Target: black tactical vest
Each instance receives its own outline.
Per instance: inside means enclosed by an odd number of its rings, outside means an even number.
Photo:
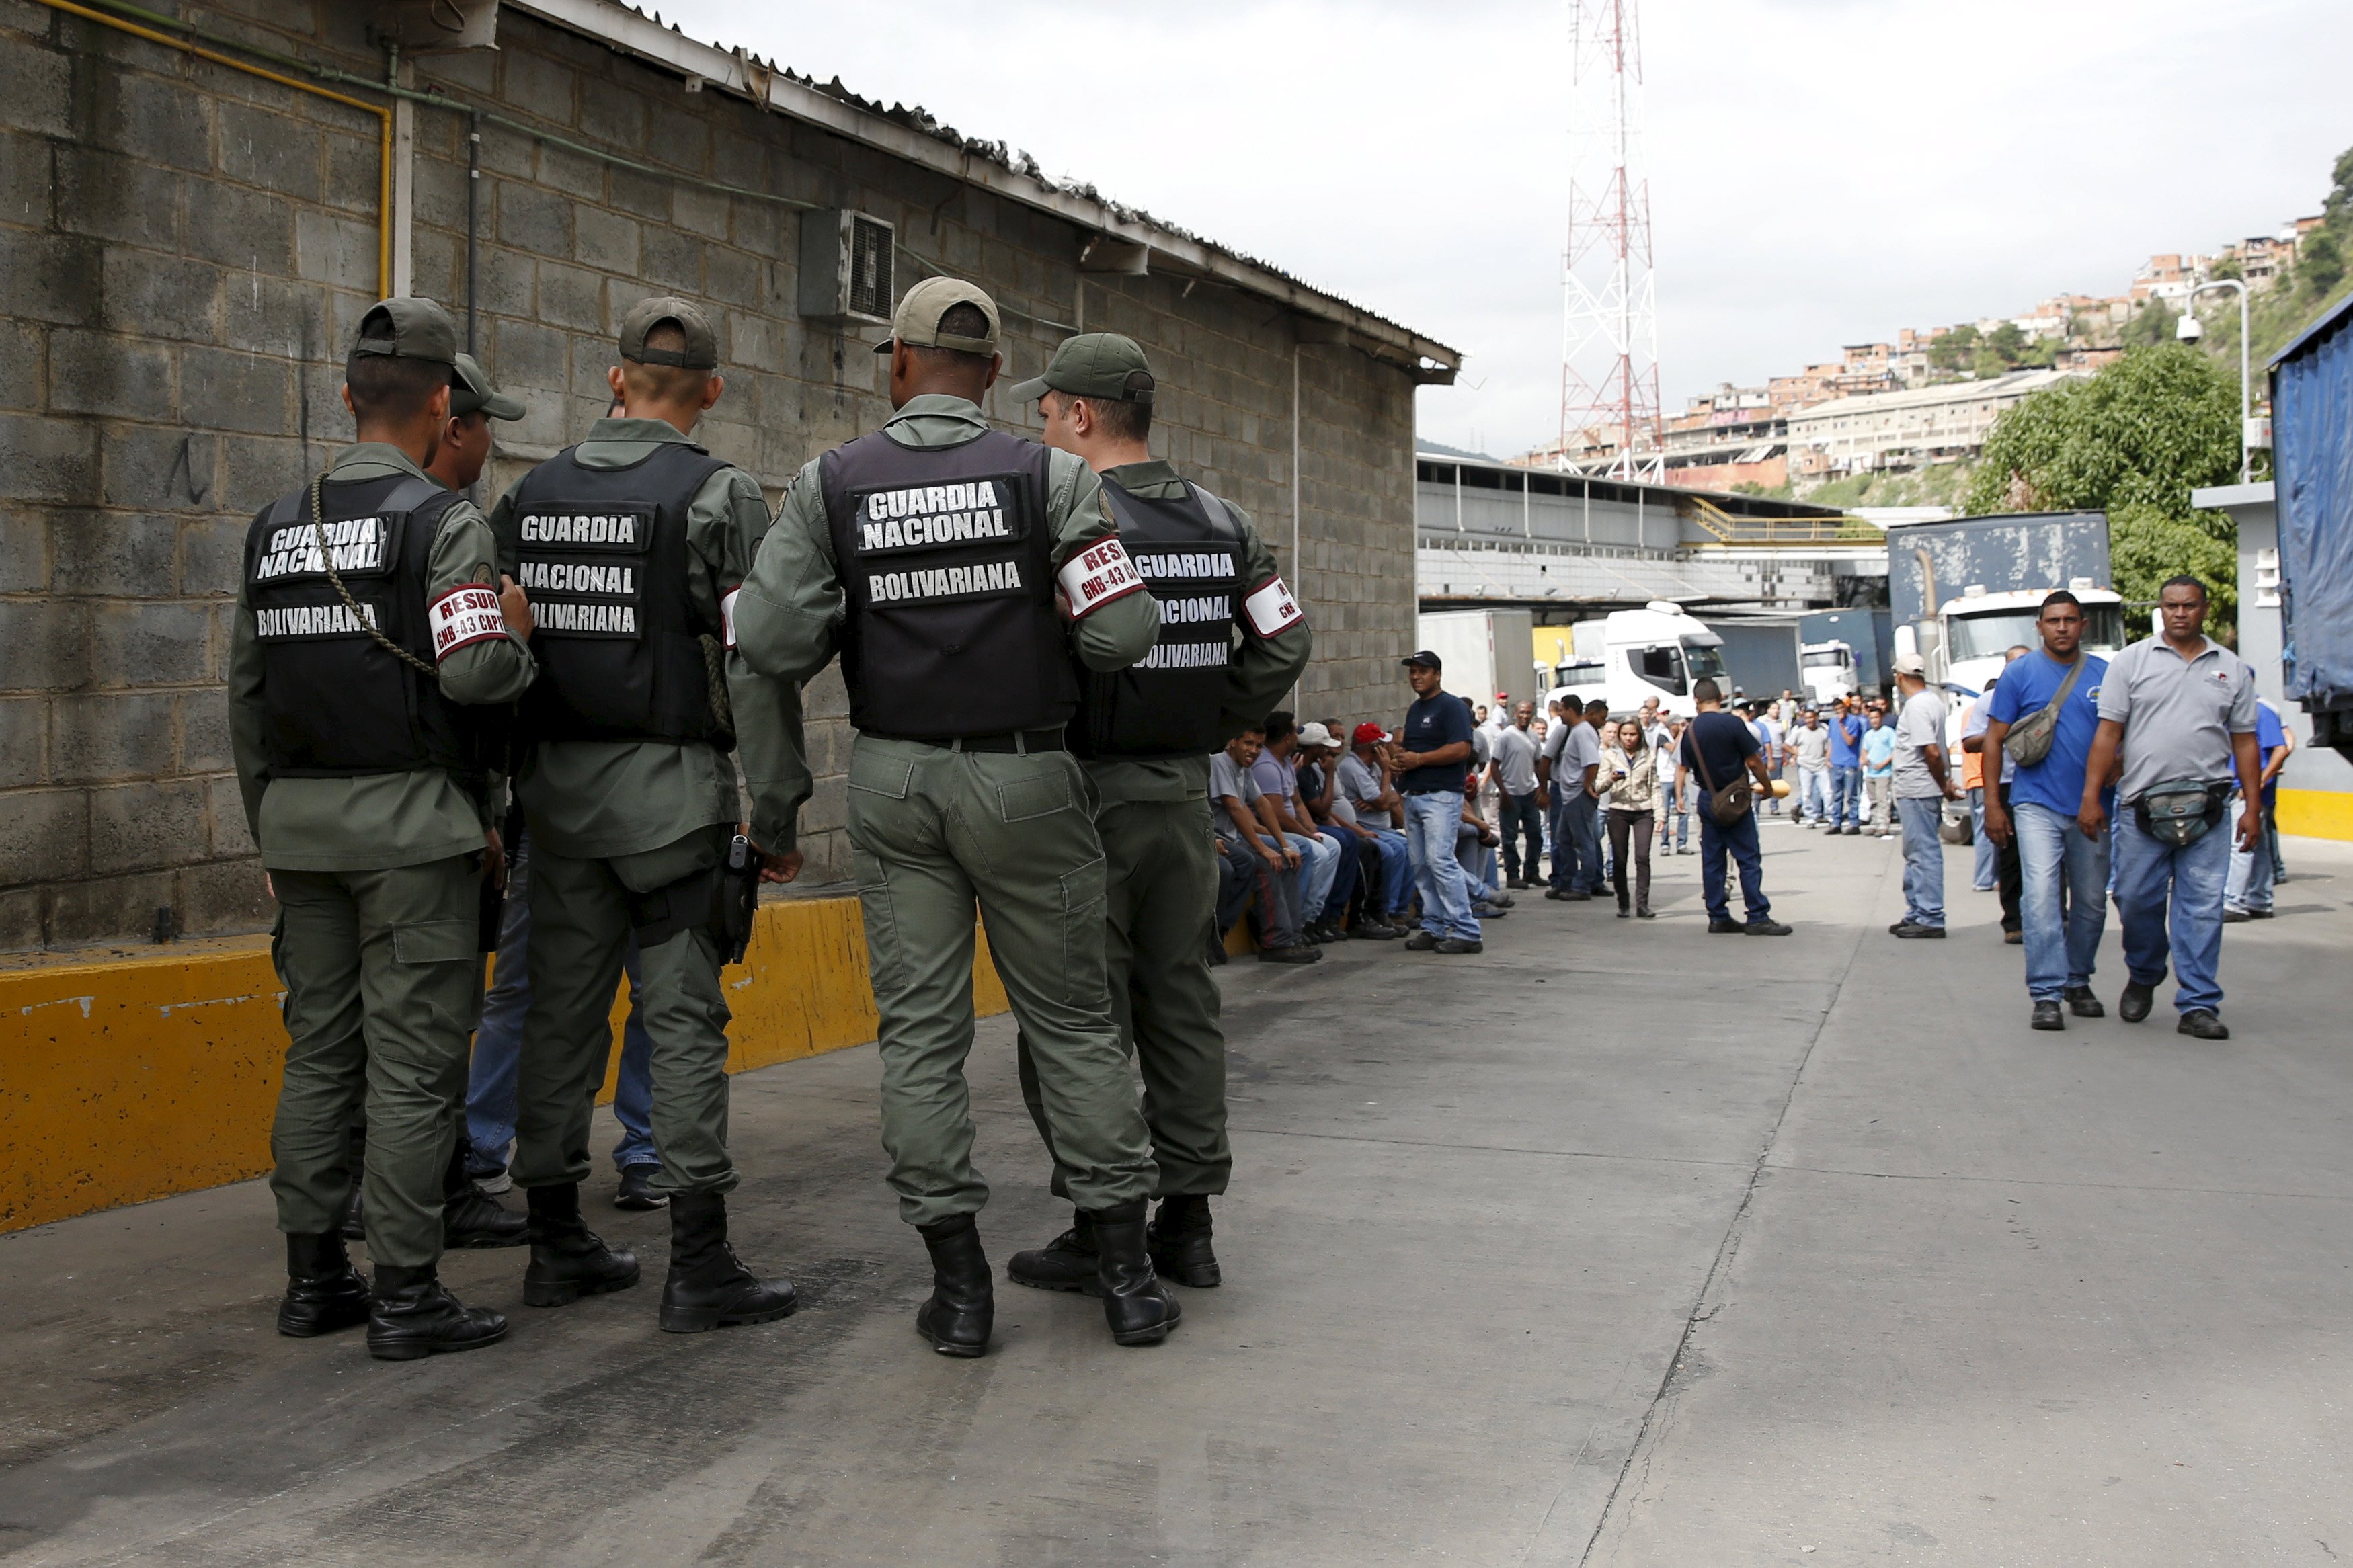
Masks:
[[[285,496],[263,510],[248,527],[244,575],[262,656],[266,750],[273,773],[281,776],[353,776],[441,767],[464,775],[480,774],[502,728],[499,711],[454,704],[442,696],[438,680],[409,666],[378,643],[352,614],[325,574],[330,561],[369,625],[431,667],[438,664],[427,614],[428,560],[442,519],[460,497],[430,479],[407,475],[322,485],[320,528],[312,527],[309,486]]]
[[[727,465],[688,442],[663,442],[644,460],[621,468],[588,468],[568,448],[531,471],[514,492],[512,512],[520,554],[517,580],[533,605],[537,627],[532,644],[542,671],[522,704],[525,732],[534,740],[640,740],[733,745],[710,704],[710,673],[701,637],[721,634],[719,619],[697,607],[688,590],[688,512],[701,486]]]
[[[839,654],[855,727],[867,733],[902,739],[944,740],[1061,726],[1079,700],[1076,667],[1055,603],[1052,537],[1047,516],[1048,447],[1010,435],[989,431],[954,447],[909,448],[876,431],[827,453],[819,465],[825,507],[849,610]]]
[[[1156,644],[1145,658],[1128,668],[1110,673],[1082,672],[1082,703],[1069,730],[1071,749],[1081,757],[1156,759],[1206,756],[1226,742],[1219,721],[1230,662],[1244,563],[1240,531],[1222,500],[1189,483],[1184,500],[1142,498],[1106,479],[1103,487],[1126,552],[1160,609],[1161,626]]]

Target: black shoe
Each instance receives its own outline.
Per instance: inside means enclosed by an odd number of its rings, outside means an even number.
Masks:
[[[532,1307],[554,1307],[570,1304],[584,1296],[617,1291],[637,1284],[641,1272],[632,1252],[611,1249],[581,1220],[577,1184],[565,1184],[527,1189],[531,1258],[524,1275],[523,1300]]]
[[[278,1332],[291,1337],[316,1337],[367,1322],[373,1300],[366,1282],[351,1265],[342,1235],[290,1234],[286,1237],[288,1285],[277,1315]]]
[[[1295,944],[1261,949],[1257,955],[1260,962],[1270,963],[1305,964],[1319,962],[1323,955],[1319,950],[1303,942]]]
[[[1161,1343],[1181,1318],[1181,1309],[1170,1290],[1157,1279],[1147,1247],[1145,1200],[1138,1199],[1092,1213],[1091,1216],[1098,1257],[1098,1292],[1114,1342],[1130,1346]]]
[[[1395,940],[1404,934],[1398,928],[1379,921],[1366,920],[1353,927],[1348,934],[1353,940],[1383,941]]]
[[[2273,908],[2249,910],[2249,915],[2252,920],[2261,921],[2275,919],[2275,911]]]
[[[2003,939],[2005,943],[2010,945],[2023,945],[2022,930],[2004,928]]]
[[[1439,944],[1440,939],[1426,930],[1418,930],[1406,939],[1404,945],[1407,950],[1419,952],[1433,951]]]
[[[2137,982],[2130,982],[2125,987],[2119,999],[2119,1016],[2125,1022],[2136,1024],[2145,1020],[2151,1011],[2153,1001],[2153,985],[2145,985]]]
[[[1563,894],[1564,899],[1569,901],[1590,901],[1594,895],[1589,890],[1575,889]]]
[[[1515,906],[1515,900],[1506,892],[1500,892],[1489,901],[1499,907],[1507,910]]]
[[[1438,941],[1432,950],[1440,954],[1452,955],[1477,954],[1483,952],[1483,942],[1478,939],[1464,939],[1450,937]]]
[[[1043,1248],[1017,1252],[1008,1262],[1008,1279],[1028,1288],[1092,1294],[1097,1288],[1099,1263],[1091,1218],[1085,1211],[1074,1210],[1072,1226]]]
[[[919,1227],[934,1269],[934,1290],[918,1312],[914,1326],[940,1354],[974,1359],[984,1354],[993,1324],[993,1281],[972,1215],[961,1215]]]
[[[2194,1009],[2181,1015],[2178,1026],[2178,1033],[2206,1040],[2226,1040],[2230,1038],[2230,1031],[2214,1011],[2207,1009]]]
[[[2051,1000],[2035,1000],[2032,1004],[2031,1027],[2036,1030],[2050,1031],[2064,1031],[2064,1014],[2059,1002]]]
[[[1616,918],[1622,920],[1630,919],[1631,915],[1630,906],[1627,903],[1620,902],[1616,910]]]
[[[724,1194],[716,1193],[679,1194],[671,1199],[671,1255],[657,1318],[659,1329],[673,1333],[701,1332],[722,1327],[763,1323],[790,1315],[797,1306],[797,1291],[787,1280],[762,1280],[743,1266],[729,1242]]]
[[[1849,826],[1843,831],[1844,836],[1861,836],[1862,828],[1858,826]]]
[[[1162,1278],[1192,1289],[1217,1288],[1221,1282],[1221,1271],[1212,1247],[1213,1229],[1208,1194],[1171,1194],[1164,1197],[1146,1232],[1147,1248],[1156,1273]]]
[[[1558,901],[1567,900],[1572,896],[1565,889],[1556,888],[1547,889],[1544,896],[1548,900]]]
[[[376,1359],[400,1361],[419,1359],[434,1353],[467,1351],[496,1342],[507,1335],[507,1320],[495,1310],[464,1307],[440,1285],[434,1267],[403,1268],[384,1263],[376,1268],[373,1306],[367,1331],[367,1350]]]
[[[2063,999],[2073,1015],[2080,1017],[2097,1018],[2105,1016],[2105,1007],[2088,986],[2065,988],[2063,992]]]
[[[1486,903],[1473,904],[1472,910],[1475,916],[1482,920],[1499,920],[1506,917],[1509,911],[1500,907]]]
[[[655,1190],[651,1184],[652,1178],[661,1169],[658,1163],[641,1163],[626,1166],[621,1170],[614,1201],[616,1209],[633,1212],[647,1212],[660,1209],[669,1204],[669,1196]]]
[[[523,1245],[529,1240],[527,1218],[508,1210],[469,1183],[459,1194],[445,1199],[443,1213],[443,1246],[448,1250],[511,1247]]]
[[[1646,903],[1637,905],[1634,913],[1636,919],[1644,920],[1655,919],[1654,913]]]
[[[1768,919],[1749,921],[1740,928],[1746,934],[1758,936],[1780,936],[1791,934],[1794,929],[1788,924]]]
[[[1208,943],[1205,955],[1207,964],[1211,967],[1224,966],[1230,961],[1222,940],[1212,938]]]
[[[1707,930],[1710,934],[1738,934],[1743,932],[1745,929],[1742,923],[1729,919],[1720,919],[1711,918]]]
[[[339,1227],[341,1236],[347,1240],[362,1241],[365,1239],[364,1210],[362,1196],[362,1181],[355,1169],[353,1182]]]
[[[2243,923],[2249,921],[2253,917],[2249,910],[2238,908],[2226,907],[2222,919],[2224,923]]]
[[[1945,928],[1915,924],[1908,921],[1901,923],[1893,929],[1894,935],[1901,939],[1944,939],[1947,933]]]

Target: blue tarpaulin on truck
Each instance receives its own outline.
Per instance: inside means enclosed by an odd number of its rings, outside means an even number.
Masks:
[[[2284,630],[2284,693],[2318,710],[2353,704],[2353,298],[2348,298],[2316,322],[2272,361],[2274,457]]]

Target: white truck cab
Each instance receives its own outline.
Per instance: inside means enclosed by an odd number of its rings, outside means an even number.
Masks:
[[[2040,647],[2036,624],[2042,600],[2053,590],[2045,586],[1990,593],[1984,584],[1971,584],[1938,609],[1934,648],[1919,648],[1920,638],[1910,625],[1895,628],[1898,652],[1919,652],[1927,660],[1931,688],[1941,688],[1947,702],[1949,743],[1957,748],[1969,704],[2004,668],[2007,650],[2013,647]],[[2086,652],[2110,658],[2126,645],[2122,596],[2112,590],[2094,586],[2088,578],[2076,578],[2066,585],[2082,602],[2086,623],[2082,646]]]
[[[1826,705],[1839,697],[1854,695],[1857,690],[1855,658],[1852,647],[1842,640],[1833,640],[1802,645],[1801,656],[1807,699],[1818,705]]]
[[[1648,699],[1656,699],[1662,710],[1688,717],[1695,711],[1690,691],[1699,679],[1725,679],[1718,637],[1672,602],[1655,599],[1641,609],[1614,611],[1601,620],[1578,623],[1574,633],[1577,659],[1556,668],[1556,685],[1546,700],[1575,694],[1580,702],[1603,699],[1614,714],[1631,714]]]

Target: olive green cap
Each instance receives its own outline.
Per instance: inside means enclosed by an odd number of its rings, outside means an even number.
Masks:
[[[1087,333],[1062,342],[1042,375],[1014,386],[1010,395],[1016,403],[1033,402],[1049,390],[1102,401],[1124,401],[1148,405],[1153,402],[1156,384],[1142,347],[1132,339],[1117,333]]]
[[[618,351],[624,360],[640,363],[666,365],[695,370],[712,370],[718,366],[716,336],[706,316],[692,303],[674,296],[642,300],[628,312],[619,333]],[[649,333],[665,323],[674,324],[682,331],[686,342],[682,350],[649,350],[646,345]]]
[[[1002,321],[991,296],[972,282],[946,277],[933,277],[917,283],[903,295],[894,314],[892,337],[876,345],[875,353],[889,353],[894,342],[914,347],[931,347],[988,356],[997,353]],[[954,306],[969,303],[976,307],[987,321],[987,332],[984,338],[943,333],[938,330],[941,318]]]
[[[437,302],[417,297],[400,297],[380,300],[363,315],[350,356],[375,355],[407,358],[452,366],[457,354],[458,333],[453,320]]]
[[[455,355],[449,413],[455,417],[479,411],[496,420],[513,421],[524,417],[525,408],[517,399],[497,392],[477,361],[471,355],[461,352]]]

